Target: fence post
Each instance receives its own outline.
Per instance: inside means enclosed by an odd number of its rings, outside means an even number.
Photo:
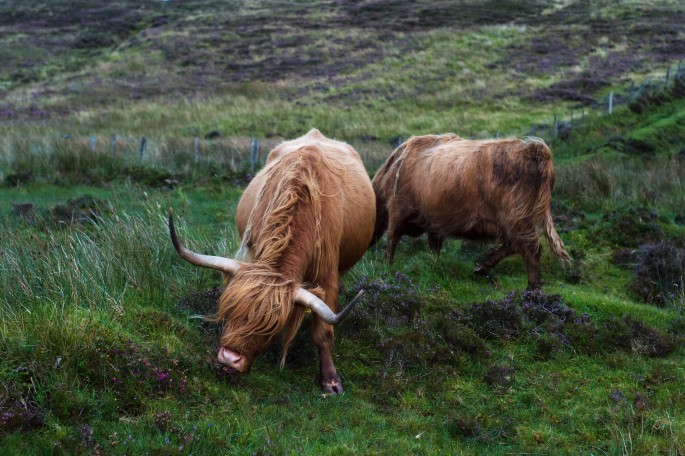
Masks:
[[[111,138],[111,150],[112,154],[115,154],[116,152],[116,135],[113,134]]]
[[[496,139],[499,139],[500,135],[500,133],[498,130],[496,133]]]
[[[90,135],[89,138],[89,143],[90,151],[93,152],[95,151],[95,143],[96,139],[94,135]]]
[[[196,137],[194,137],[194,162],[197,163],[199,162],[199,139],[196,135]]]
[[[530,135],[528,136],[535,136],[535,134],[536,130],[535,125],[531,125],[530,130]]]
[[[251,142],[251,163],[253,173],[259,160],[259,152],[260,146],[258,138],[252,137]]]
[[[609,106],[608,110],[609,114],[612,114],[613,108],[613,91],[610,91],[609,100]]]
[[[555,112],[554,117],[554,127],[553,138],[556,139],[558,135],[558,116]]]
[[[669,80],[670,76],[670,62],[667,68],[665,79],[665,85],[668,85]]]
[[[140,156],[141,162],[144,158],[144,155],[146,150],[147,142],[147,141],[146,137],[143,136],[141,140],[140,147]]]

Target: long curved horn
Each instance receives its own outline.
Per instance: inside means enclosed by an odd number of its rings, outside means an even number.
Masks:
[[[173,219],[172,207],[169,210],[169,228],[171,240],[176,250],[183,259],[192,264],[198,266],[218,270],[228,274],[233,275],[240,269],[241,265],[239,261],[227,258],[221,257],[198,254],[189,250],[182,245],[176,234]]]
[[[326,303],[304,288],[299,288],[296,293],[294,301],[298,304],[310,309],[327,323],[334,325],[340,323],[352,309],[353,307],[364,292],[362,289],[349,304],[340,312],[336,314],[330,309]]]

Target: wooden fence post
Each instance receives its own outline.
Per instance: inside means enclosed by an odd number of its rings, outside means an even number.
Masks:
[[[196,137],[194,137],[194,162],[197,163],[199,162],[199,139],[196,135]]]
[[[90,151],[93,152],[95,151],[95,143],[96,139],[94,135],[90,135],[89,138],[89,143]]]
[[[115,154],[116,152],[116,144],[117,138],[116,140],[116,135],[113,134],[111,138],[111,150],[112,154]]]
[[[670,76],[670,69],[671,67],[669,62],[669,65],[668,65],[665,77],[665,85],[668,85],[669,80]]]
[[[141,140],[140,147],[140,156],[141,162],[144,158],[144,155],[146,150],[147,142],[147,141],[146,137],[143,136]]]
[[[610,91],[609,100],[609,105],[608,110],[609,114],[612,114],[613,108],[613,91]]]
[[[251,163],[253,173],[259,160],[259,152],[260,146],[258,138],[252,137],[251,142]]]

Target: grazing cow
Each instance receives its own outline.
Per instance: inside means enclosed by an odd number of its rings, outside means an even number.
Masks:
[[[554,179],[551,151],[541,139],[466,140],[452,134],[413,137],[396,148],[372,180],[376,197],[377,215],[373,242],[377,241],[387,229],[388,236],[387,253],[392,263],[397,244],[403,234],[417,236],[427,232],[429,247],[438,253],[446,237],[457,237],[475,240],[499,241],[502,245],[488,255],[482,263],[475,268],[474,273],[486,274],[504,258],[515,253],[520,253],[524,259],[528,276],[528,288],[535,289],[540,287],[540,231],[545,234],[555,255],[568,262],[570,258],[554,227],[550,210],[550,202]]]
[[[170,211],[170,235],[179,254],[190,263],[223,271],[225,287],[219,301],[218,318],[225,322],[218,357],[219,362],[241,373],[247,373],[255,357],[266,350],[278,333],[283,333],[282,367],[290,344],[309,308],[315,315],[312,324],[312,338],[319,351],[321,386],[325,393],[336,394],[344,392],[332,358],[333,328],[351,308],[356,299],[336,316],[340,275],[349,269],[363,256],[372,238],[375,219],[375,200],[370,180],[358,154],[350,145],[327,138],[314,128],[304,136],[281,144],[271,151],[264,167],[245,189],[237,208],[237,227],[242,238],[241,249],[242,261],[196,254],[185,249],[176,238]]]

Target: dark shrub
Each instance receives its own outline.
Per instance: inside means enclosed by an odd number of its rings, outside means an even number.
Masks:
[[[610,318],[600,323],[595,322],[588,314],[579,314],[573,309],[564,305],[561,295],[547,295],[539,290],[534,291],[512,292],[499,301],[488,300],[482,303],[472,305],[463,312],[454,312],[451,317],[458,323],[472,328],[481,337],[488,340],[509,339],[529,336],[535,340],[539,353],[544,360],[566,350],[587,354],[606,353],[616,351],[627,351],[649,356],[664,356],[673,351],[677,337],[664,334],[629,317],[619,318]]]
[[[96,223],[104,214],[113,212],[109,202],[95,198],[90,195],[84,195],[79,197],[70,199],[64,204],[60,204],[56,205],[49,210],[45,222],[52,226],[55,224],[59,225],[62,224],[71,225],[75,223],[80,224]]]
[[[633,251],[628,248],[621,248],[612,252],[612,256],[611,260],[612,264],[623,268],[630,269],[634,263],[633,255]]]
[[[521,332],[524,326],[522,309],[519,302],[514,299],[515,295],[510,295],[499,301],[493,301],[489,300],[482,303],[473,304],[466,312],[466,317],[471,324],[473,328],[482,338],[490,340],[497,339],[511,339],[517,337]]]
[[[669,241],[663,241],[653,244],[641,245],[636,254],[637,264],[630,286],[631,291],[642,301],[660,306],[664,306],[683,300],[683,288],[685,280],[685,249],[679,248]]]
[[[634,155],[654,155],[657,149],[656,145],[650,142],[643,140],[631,138],[624,142],[624,151],[629,154]]]
[[[353,296],[361,290],[365,291],[363,301],[349,318],[355,321],[352,337],[356,335],[363,336],[363,332],[374,326],[380,321],[387,327],[397,327],[407,325],[414,327],[420,322],[425,299],[420,293],[410,277],[397,271],[393,276],[371,279],[365,276],[356,284],[349,295]]]
[[[662,334],[654,328],[651,328],[632,318],[627,317],[611,317],[602,323],[602,332],[599,337],[600,343],[608,347],[635,353],[652,357],[660,357],[670,354],[675,348],[676,342],[673,336]]]
[[[506,389],[513,385],[515,378],[515,373],[516,369],[514,367],[505,365],[494,365],[489,368],[484,377],[484,380],[487,385],[493,388],[502,389]]]
[[[624,247],[636,247],[643,243],[652,242],[656,242],[664,238],[664,230],[661,225],[670,223],[666,217],[660,215],[655,211],[642,207],[631,207],[626,209],[617,210],[604,214],[601,225],[596,228],[592,234],[592,240],[601,242],[603,241],[613,245]]]
[[[30,182],[33,178],[33,171],[24,172],[9,174],[5,177],[5,184],[9,187],[17,187],[23,184]]]
[[[340,329],[346,338],[373,344],[376,348],[385,367],[382,375],[384,388],[393,383],[388,379],[394,375],[401,379],[401,373],[407,368],[415,366],[424,368],[435,363],[450,364],[457,362],[465,353],[480,354],[486,352],[484,344],[471,329],[449,318],[439,318],[435,320],[426,320],[423,309],[428,299],[435,299],[434,295],[437,289],[430,290],[430,298],[423,296],[408,275],[396,273],[372,279],[365,277],[348,292],[341,295],[341,300],[349,299],[362,289],[366,291],[363,300]]]

